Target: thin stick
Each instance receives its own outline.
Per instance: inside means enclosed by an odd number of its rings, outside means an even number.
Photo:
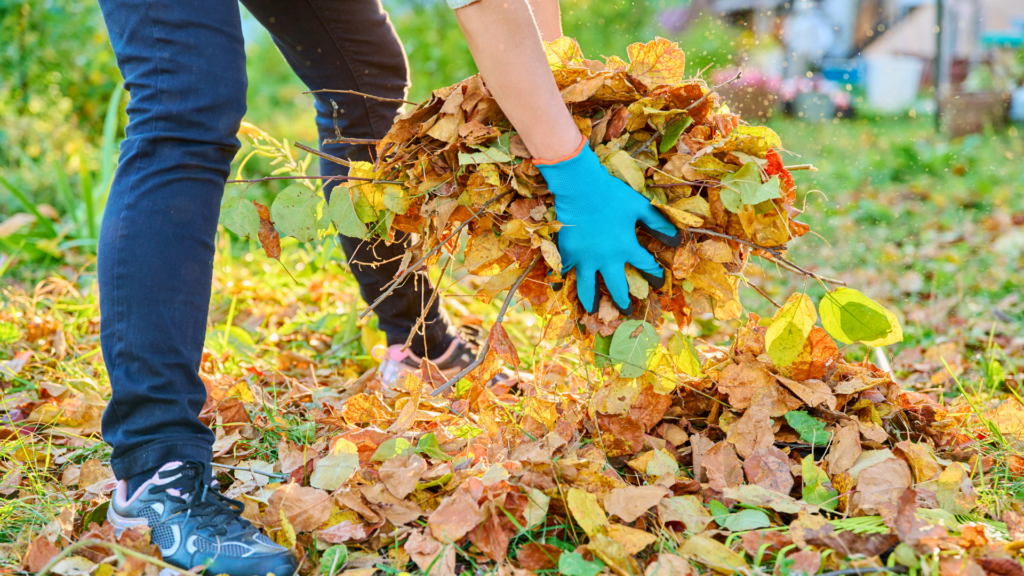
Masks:
[[[333,89],[318,89],[320,90],[315,90],[303,92],[303,94],[324,93],[339,93],[355,95],[380,101],[387,102],[403,103],[417,105],[420,103],[401,99],[382,97],[351,90]]]
[[[761,289],[757,286],[748,280],[744,279],[745,284],[753,289],[761,295],[777,308],[781,308],[782,307],[771,298]]]
[[[343,137],[331,139],[326,139],[322,141],[322,144],[343,144],[366,145],[374,145],[379,144],[382,140],[377,139],[347,138]]]
[[[306,176],[302,176],[276,176],[245,180],[229,180],[225,182],[229,184],[236,183],[255,183],[267,181],[282,180],[310,180],[321,179],[326,181],[339,180],[349,180],[364,181],[373,183],[394,184],[406,184],[402,181],[380,180],[376,180],[369,178],[346,176],[338,175],[334,176],[318,175]]]
[[[431,392],[431,396],[436,396],[448,389],[482,364],[490,347],[490,340],[489,336],[484,342],[476,359],[468,366],[444,384]],[[509,289],[502,306],[492,327],[501,324],[505,314],[519,286],[526,277],[538,263],[542,257],[538,256],[523,272],[516,280]]]
[[[698,105],[718,90],[740,79],[742,75],[742,70],[739,70],[733,78],[714,87],[705,94],[682,110],[683,112],[687,112]],[[635,158],[650,148],[654,141],[663,134],[664,130],[668,127],[669,123],[666,123],[662,128],[658,130],[638,149],[630,157]]]
[[[130,549],[115,543],[107,542],[95,539],[85,539],[72,544],[63,550],[46,564],[44,567],[36,576],[46,576],[57,563],[69,556],[75,551],[84,547],[95,546],[101,546],[120,553],[155,565],[172,571],[179,574],[193,576],[200,576],[194,572],[177,567],[160,560]]]
[[[714,186],[718,186],[719,182],[710,180],[698,181],[692,181],[680,180],[676,183],[656,184],[648,184],[647,188],[671,188],[685,185],[696,186],[706,186],[710,185]]]
[[[804,275],[813,278],[836,285],[847,286],[846,282],[822,276],[804,269],[785,258],[776,248],[768,247],[753,243],[735,236],[699,228],[687,228],[690,232],[718,237],[735,241],[741,244],[770,253],[777,260],[790,270]]]
[[[788,171],[805,171],[803,170],[812,171],[819,171],[813,164],[798,164],[800,165],[785,166],[784,169]]]
[[[302,150],[324,159],[347,167],[351,167],[350,162],[332,155],[319,151],[297,142],[293,142],[294,146]]]
[[[409,274],[418,269],[420,265],[429,258],[452,238],[456,236],[462,229],[479,216],[493,203],[514,191],[514,189],[510,189],[505,192],[496,196],[487,202],[470,218],[461,224],[434,248],[412,265],[407,268],[402,274],[389,283],[388,288],[366,309],[361,313],[358,319],[362,319],[380,304],[382,300],[391,294]]]

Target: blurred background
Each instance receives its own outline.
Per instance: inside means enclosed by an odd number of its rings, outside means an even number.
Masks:
[[[1024,2],[1017,0],[735,0],[563,0],[564,33],[577,39],[588,57],[624,55],[627,44],[660,36],[679,42],[687,57],[687,74],[716,83],[743,69],[744,77],[724,92],[728,104],[752,124],[767,124],[779,133],[786,148],[819,170],[796,174],[806,220],[821,237],[806,236],[791,248],[792,259],[825,275],[841,278],[899,309],[907,335],[904,369],[928,379],[943,366],[927,352],[945,344],[965,359],[977,350],[998,347],[1012,357],[1024,349],[1024,308],[1019,287],[1024,280],[1024,177],[1019,167],[1024,154]],[[0,286],[29,294],[49,276],[73,277],[81,294],[92,294],[96,238],[125,123],[125,95],[97,5],[83,0],[1,0],[0,5],[0,275]],[[440,0],[385,0],[408,53],[412,72],[412,101],[476,72],[452,13]],[[247,120],[285,142],[316,142],[311,102],[263,29],[245,14],[249,85]],[[254,274],[276,274],[268,283],[291,282],[276,265],[222,231],[218,287],[235,285],[231,266],[252,267]],[[285,263],[301,283],[326,269],[340,252],[286,242]],[[784,295],[804,284],[768,268],[749,274],[771,295]],[[265,200],[285,185],[271,181],[250,187],[245,196]],[[232,294],[215,294],[211,321],[235,308]],[[245,166],[245,177],[265,176],[275,169],[259,157]],[[713,319],[700,319],[696,335],[711,335],[721,328]],[[745,288],[748,307],[767,315],[763,300]]]

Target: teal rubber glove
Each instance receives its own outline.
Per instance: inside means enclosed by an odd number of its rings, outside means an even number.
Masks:
[[[634,266],[655,289],[664,285],[663,270],[652,255],[639,244],[636,234],[637,224],[649,234],[669,246],[679,246],[683,235],[646,198],[607,171],[584,139],[580,149],[570,157],[551,162],[534,161],[555,197],[556,217],[563,225],[557,236],[557,244],[562,260],[564,277],[572,268],[576,270],[577,291],[579,299],[589,314],[597,311],[600,295],[596,289],[596,275],[600,274],[617,308],[625,315],[629,315],[632,309],[625,272],[625,263]]]

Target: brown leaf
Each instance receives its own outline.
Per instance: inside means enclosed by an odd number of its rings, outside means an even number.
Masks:
[[[748,482],[783,494],[789,494],[794,485],[794,479],[791,470],[789,457],[779,449],[772,446],[766,449],[756,451],[744,461],[743,468]]]
[[[496,323],[491,329],[489,336],[490,348],[495,351],[499,357],[513,366],[517,368],[520,364],[520,359],[517,351],[515,347],[501,323]]]
[[[924,520],[916,516],[918,492],[911,488],[903,493],[897,502],[892,524],[901,542],[913,548],[922,554],[931,554],[933,550],[941,548],[951,549],[953,543],[945,527],[938,525],[930,525]]]
[[[847,556],[857,554],[861,554],[867,557],[873,557],[887,550],[899,542],[899,537],[894,534],[859,534],[846,530],[836,532],[833,526],[823,518],[807,515],[801,512],[797,521],[791,524],[790,534],[795,543],[802,548],[809,546],[819,546],[831,548]]]
[[[756,558],[763,546],[764,548],[763,555],[778,553],[782,548],[794,544],[788,535],[775,530],[758,530],[744,533],[741,537],[741,541],[744,549],[751,558]]]
[[[904,441],[896,444],[894,452],[905,459],[909,464],[914,476],[915,482],[919,484],[932,481],[942,473],[942,467],[938,462],[931,447],[925,444]]]
[[[727,441],[735,446],[738,454],[745,459],[751,456],[755,451],[768,449],[773,447],[775,437],[767,406],[761,402],[757,402],[744,412],[742,416],[730,425],[727,436]]]
[[[911,486],[913,481],[909,467],[902,459],[891,457],[858,472],[857,479],[856,492],[851,499],[852,509],[861,511],[865,514],[878,514],[880,506],[890,505],[898,500],[905,490]]]
[[[1024,576],[1024,569],[1018,561],[1010,558],[978,558],[974,560],[985,572],[986,576]]]
[[[444,542],[456,542],[466,535],[483,520],[483,513],[475,498],[470,493],[467,485],[463,485],[451,495],[444,499],[438,507],[428,518],[428,526],[433,537]]]
[[[258,233],[258,239],[265,252],[267,257],[279,260],[281,252],[280,239],[279,234],[270,218],[270,211],[267,207],[255,201],[253,202],[259,214],[260,222],[260,227]]]
[[[809,406],[814,407],[825,405],[831,410],[835,410],[836,404],[836,399],[828,385],[820,380],[812,379],[801,382],[795,381],[780,375],[775,375],[777,380],[805,403]]]
[[[817,574],[821,567],[821,552],[806,550],[790,554],[787,559],[792,560],[793,564],[789,568],[789,573],[793,576],[800,576],[798,575],[811,576]]]
[[[731,445],[724,441],[716,444],[703,455],[702,463],[706,470],[709,480],[710,486],[713,490],[720,491],[727,487],[737,486],[743,483],[744,479],[741,464]]]
[[[97,459],[90,459],[81,465],[79,480],[79,487],[86,488],[112,478],[113,474],[109,468],[103,465],[101,461]]]
[[[664,498],[670,495],[670,491],[666,488],[661,486],[629,486],[621,488],[617,488],[611,491],[604,499],[604,506],[608,514],[614,515],[626,522],[633,522],[651,508],[655,506]]]
[[[862,451],[860,440],[860,428],[857,421],[853,420],[844,425],[837,428],[831,448],[825,460],[828,464],[828,472],[832,475],[849,470],[861,455]]]
[[[443,544],[432,537],[423,530],[416,530],[410,534],[404,546],[405,550],[420,569],[430,576],[455,576],[456,551],[454,546],[450,543]]]
[[[839,359],[839,352],[835,341],[821,327],[813,326],[798,357],[789,365],[780,369],[781,374],[797,381],[814,380],[822,380]]]
[[[1005,510],[1002,517],[1003,522],[1007,524],[1007,529],[1011,539],[1014,541],[1024,541],[1024,515],[1011,510]]]
[[[366,525],[359,523],[346,520],[317,532],[317,536],[327,542],[335,544],[351,541],[359,541],[364,540],[369,537],[370,531]]]
[[[423,515],[423,511],[416,503],[395,498],[383,484],[376,484],[371,486],[365,486],[361,487],[361,493],[371,507],[393,524],[397,526],[413,522]]]
[[[479,550],[496,562],[502,561],[506,555],[510,539],[511,525],[507,531],[504,524],[508,523],[503,512],[492,505],[485,520],[469,531],[468,538]]]
[[[697,576],[698,572],[682,557],[667,552],[663,552],[658,554],[657,558],[648,565],[643,576]]]
[[[44,536],[40,535],[31,543],[25,556],[22,561],[22,567],[32,573],[37,573],[41,571],[51,559],[59,553],[59,549]]]
[[[535,572],[541,570],[549,570],[557,567],[559,559],[563,551],[555,546],[536,542],[530,542],[520,547],[515,558],[523,568]]]
[[[414,490],[421,476],[427,469],[427,465],[423,458],[416,454],[410,453],[404,456],[396,457],[384,462],[379,470],[380,478],[392,495],[400,499],[404,498]]]
[[[642,388],[639,395],[633,403],[629,411],[629,416],[640,424],[645,432],[650,430],[660,422],[672,403],[673,396],[666,394],[660,394],[654,390],[654,386],[648,385]]]
[[[285,516],[296,532],[304,532],[313,530],[319,527],[331,516],[331,497],[323,490],[314,488],[304,487],[294,483],[289,483],[277,489],[271,496],[268,502],[267,510],[264,515],[264,524],[270,526],[276,526],[280,524],[280,512],[283,511]]]

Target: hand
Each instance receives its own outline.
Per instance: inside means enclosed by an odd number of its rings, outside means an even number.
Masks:
[[[678,246],[683,236],[649,201],[606,170],[584,140],[580,149],[570,157],[551,162],[534,161],[555,197],[556,218],[563,225],[558,234],[557,242],[563,265],[562,275],[575,268],[578,297],[589,314],[597,311],[600,296],[596,289],[596,274],[600,274],[617,308],[626,316],[632,312],[625,272],[625,263],[633,265],[655,289],[664,285],[664,271],[652,255],[639,245],[635,229],[638,224],[649,234],[669,246]]]

